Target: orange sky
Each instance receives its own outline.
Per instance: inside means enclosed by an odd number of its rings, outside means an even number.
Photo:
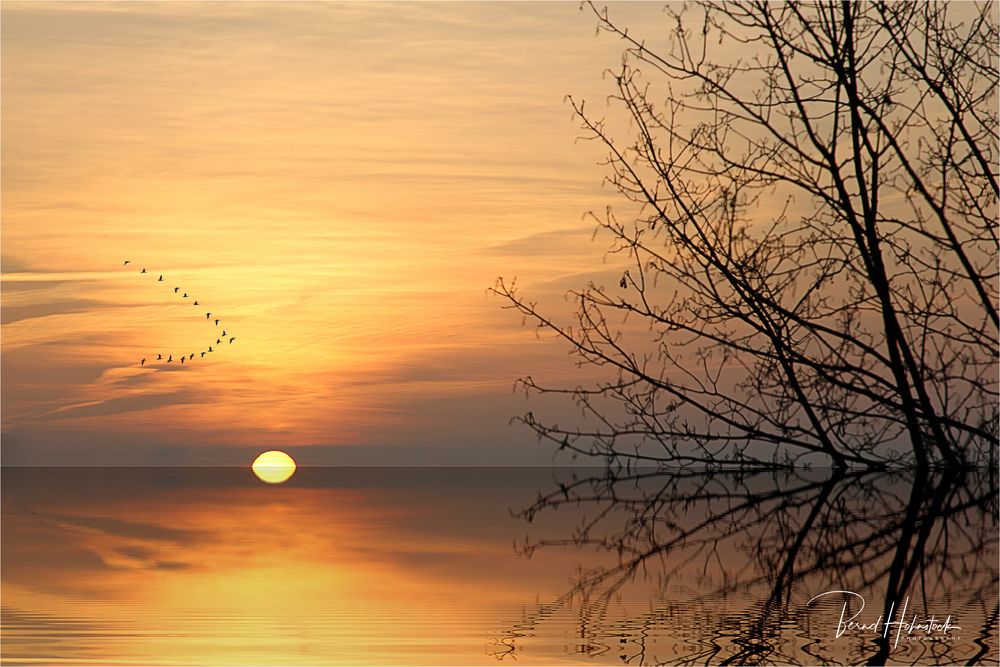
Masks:
[[[601,147],[576,140],[579,130],[563,97],[570,92],[600,106],[611,89],[601,71],[618,63],[620,48],[576,3],[59,3],[2,4],[3,224],[2,416],[5,463],[240,464],[265,445],[297,449],[296,457],[313,463],[520,464],[551,461],[551,451],[507,420],[527,407],[511,390],[515,378],[528,374],[556,381],[576,374],[564,348],[537,337],[485,290],[502,274],[559,309],[564,291],[593,277],[611,283],[619,269],[603,262],[607,239],[591,240],[593,225],[581,216],[617,200],[602,184]],[[177,285],[218,314],[238,342],[192,364],[138,368],[140,358],[203,350],[216,336],[203,311],[171,293]],[[659,5],[616,5],[617,15],[638,24],[660,15]]]

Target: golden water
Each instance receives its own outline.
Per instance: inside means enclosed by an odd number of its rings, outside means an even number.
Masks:
[[[997,661],[997,526],[995,482],[982,474],[917,480],[911,475],[835,475],[826,470],[807,474],[606,476],[594,471],[513,469],[301,469],[284,485],[264,485],[247,469],[113,468],[4,468],[3,473],[2,572],[3,664],[114,665],[560,664],[797,664],[882,662],[936,664]],[[852,630],[835,637],[845,595],[809,599],[828,590],[852,590],[868,603],[855,620],[872,623],[893,599],[921,619],[933,616],[961,627],[942,633],[903,632],[882,645],[874,633]],[[849,596],[853,615],[860,597]]]

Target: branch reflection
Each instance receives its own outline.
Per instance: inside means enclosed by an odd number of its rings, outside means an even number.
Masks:
[[[631,664],[885,664],[888,660],[932,664],[997,660],[997,481],[995,472],[882,473],[831,471],[763,473],[610,473],[574,479],[541,496],[518,515],[533,525],[556,512],[575,512],[574,530],[531,538],[517,546],[524,556],[559,548],[604,553],[609,564],[578,571],[563,596],[539,605],[500,633],[488,651],[500,660],[515,659],[551,617],[572,615],[575,637],[567,637],[564,650],[575,657]],[[953,629],[930,631],[900,624],[949,618]],[[870,627],[842,625],[850,620]]]

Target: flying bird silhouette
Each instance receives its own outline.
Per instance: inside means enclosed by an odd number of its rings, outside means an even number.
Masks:
[[[182,355],[179,359],[180,363],[184,364],[196,358],[196,353],[193,352],[189,355]],[[215,345],[220,345],[228,334],[228,330],[223,328],[220,336],[215,340]],[[191,298],[187,292],[182,292],[180,286],[176,286],[172,289],[175,294],[179,294],[183,298]],[[214,346],[209,346],[207,351],[202,351],[198,354],[203,359],[207,353],[215,352]],[[213,312],[205,312],[206,320],[212,320]],[[162,353],[157,353],[156,357],[156,361],[164,361]],[[144,267],[139,270],[139,274],[145,274],[149,272],[148,268]],[[158,274],[157,282],[164,282],[164,274]],[[173,363],[173,355],[169,354],[165,363]],[[214,318],[214,325],[218,327],[221,322],[221,318]],[[144,366],[148,358],[144,357],[140,359],[140,366]],[[123,260],[123,267],[133,263],[132,260]],[[235,340],[235,336],[228,338],[231,345]],[[198,300],[193,300],[193,305],[201,305]]]
[[[231,337],[229,340],[229,343],[232,344],[235,339],[235,337]]]

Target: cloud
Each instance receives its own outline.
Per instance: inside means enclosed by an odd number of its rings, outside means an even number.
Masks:
[[[93,463],[95,459],[151,464],[229,461],[212,446],[227,443],[237,452],[274,441],[379,443],[417,438],[450,446],[406,454],[419,463],[520,461],[512,450],[471,451],[509,437],[510,384],[539,354],[506,344],[534,338],[485,291],[499,273],[518,275],[526,289],[600,262],[605,248],[581,213],[605,208],[597,147],[580,141],[564,93],[605,94],[601,71],[621,55],[617,41],[592,37],[593,20],[571,5],[539,3],[511,9],[489,3],[409,5],[305,3],[188,5],[13,2],[4,10],[5,143],[4,252],[4,295],[4,437],[19,460]],[[133,268],[149,266],[230,319],[239,343],[195,365],[156,365],[152,359],[200,351],[204,323],[151,275],[140,281]]]
[[[194,402],[198,392],[190,391],[175,391],[175,392],[118,397],[100,401],[63,407],[35,418],[36,421],[67,419],[84,417],[107,416],[130,412],[149,410],[161,407]]]
[[[487,248],[486,252],[490,254],[523,257],[531,256],[540,257],[556,255],[563,256],[581,252],[581,247],[594,238],[594,229],[578,228],[571,229],[547,231],[523,237]],[[586,252],[591,248],[584,248]]]
[[[120,305],[106,303],[94,300],[80,299],[75,299],[23,305],[19,306],[5,306],[0,312],[0,324],[10,324],[24,320],[52,315],[76,313],[85,312],[95,308],[107,308],[120,307]],[[3,289],[7,289],[6,283]]]

